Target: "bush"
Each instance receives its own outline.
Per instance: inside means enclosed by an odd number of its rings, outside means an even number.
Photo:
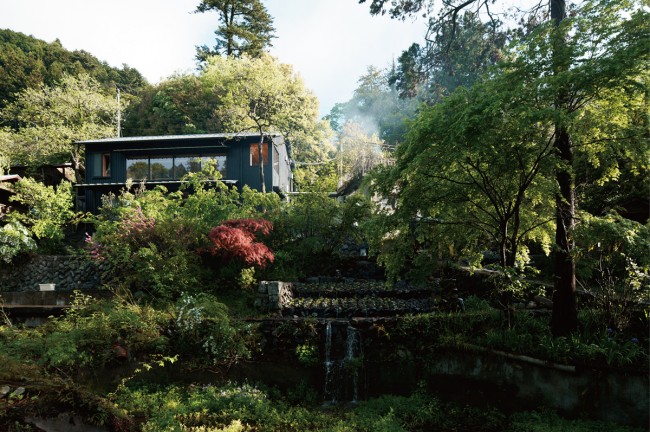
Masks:
[[[38,241],[40,246],[46,251],[55,251],[59,248],[64,237],[66,227],[73,222],[75,215],[73,208],[73,197],[72,184],[68,182],[63,182],[56,187],[44,185],[31,178],[24,178],[15,185],[16,195],[10,199],[28,207],[29,211],[25,213],[13,212],[9,213],[9,219],[20,222],[27,226]]]
[[[0,260],[8,264],[17,257],[25,253],[33,251],[36,249],[36,244],[26,227],[24,227],[20,222],[14,221],[0,228]]]
[[[18,329],[14,327],[0,327],[0,352],[23,361],[72,372],[87,367],[97,368],[116,361],[124,353],[131,357],[145,357],[152,354],[164,353],[168,350],[169,342],[163,332],[170,318],[168,314],[155,310],[148,306],[142,306],[117,300],[109,301],[92,301],[89,297],[78,294],[71,307],[64,316],[50,319],[45,325],[32,329]]]
[[[254,346],[256,335],[254,327],[249,324],[234,325],[230,320],[227,307],[212,296],[204,293],[195,295],[183,294],[176,304],[175,313],[175,349],[186,357],[207,366],[222,365],[229,366],[243,359],[249,358],[251,354],[250,347]]]

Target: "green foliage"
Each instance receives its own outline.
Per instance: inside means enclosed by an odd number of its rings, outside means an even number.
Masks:
[[[368,198],[356,193],[341,204],[321,191],[296,195],[289,204],[282,207],[280,211],[272,216],[274,231],[270,239],[270,245],[275,252],[276,260],[270,272],[279,272],[297,276],[329,272],[335,267],[340,256],[339,251],[344,244],[351,241],[361,243],[365,240],[365,233],[360,226],[370,215],[372,204]]]
[[[64,48],[59,40],[49,43],[24,34],[7,29],[0,29],[0,83],[0,110],[7,104],[13,103],[21,92],[28,88],[36,89],[43,85],[48,86],[54,85],[62,79],[65,74],[76,76],[83,74],[89,74],[106,89],[112,92],[117,86],[124,91],[135,94],[147,84],[141,73],[135,69],[125,65],[120,68],[111,67],[105,62],[99,60],[88,52],[78,50],[69,51]],[[13,125],[14,120],[10,119],[8,124]]]
[[[21,223],[28,227],[35,238],[39,240],[39,245],[46,251],[52,251],[59,247],[65,235],[65,231],[74,221],[76,215],[73,209],[73,189],[71,183],[65,181],[56,186],[47,186],[30,178],[25,178],[15,184],[14,188],[16,193],[10,200],[21,203],[30,210],[25,213],[14,211],[8,216],[9,220]]]
[[[217,131],[235,133],[253,130],[263,133],[280,132],[288,144],[291,157],[299,162],[321,162],[331,158],[333,149],[329,142],[331,131],[328,121],[318,121],[318,100],[305,87],[304,83],[294,72],[290,65],[281,64],[265,53],[258,58],[213,57],[206,62],[198,75],[176,75],[143,92],[138,103],[132,105],[125,123],[125,136],[176,134],[191,134]]]
[[[0,260],[7,264],[20,255],[26,253],[36,250],[36,244],[27,228],[17,221],[11,221],[0,228]]]
[[[88,75],[73,76],[65,74],[59,82],[47,87],[25,89],[17,96],[15,101],[0,111],[0,120],[7,122],[11,121],[16,123],[9,146],[6,150],[13,164],[33,165],[72,162],[77,173],[83,165],[82,149],[73,142],[115,135],[115,118],[117,111],[117,105],[112,95],[106,95],[98,82]]]
[[[325,411],[321,409],[292,406],[281,400],[275,400],[263,391],[248,385],[227,384],[219,386],[192,386],[186,389],[175,387],[154,388],[150,387],[126,388],[117,396],[116,403],[125,410],[144,414],[146,418],[142,431],[166,431],[185,430],[208,431],[236,430],[265,432],[280,431],[364,432],[386,431],[474,431],[478,432],[501,431],[509,432],[532,431],[592,431],[635,432],[639,430],[603,422],[564,419],[552,412],[528,412],[515,414],[509,417],[493,408],[476,408],[444,402],[423,390],[419,390],[409,397],[388,395],[362,402],[350,409]]]
[[[124,136],[176,135],[206,133],[224,129],[213,111],[214,96],[210,89],[203,85],[201,79],[193,74],[189,75],[176,74],[157,84],[146,88],[139,93],[138,100],[127,107],[123,130]]]
[[[609,326],[622,330],[629,326],[633,310],[650,295],[650,258],[647,252],[650,248],[650,228],[646,225],[626,219],[613,212],[603,217],[597,217],[586,214],[582,215],[581,222],[576,230],[577,246],[575,250],[581,286],[590,296],[594,306],[603,312],[605,321]]]
[[[503,50],[508,38],[500,21],[493,20],[488,23],[482,23],[478,12],[466,11],[454,18],[454,22],[430,20],[426,46],[414,44],[399,56],[397,66],[391,71],[390,82],[394,83],[401,97],[418,97],[428,103],[435,103],[451,93],[460,86],[471,87],[492,66],[504,58]]]
[[[142,306],[121,301],[94,301],[78,292],[71,307],[64,316],[50,319],[44,326],[35,329],[1,328],[0,335],[1,341],[0,352],[25,362],[72,372],[87,367],[100,367],[116,361],[116,345],[123,347],[134,357],[164,352],[168,349],[169,342],[162,330],[170,319],[168,313],[157,311],[148,306]]]
[[[301,162],[322,160],[327,150],[323,145],[328,127],[317,120],[318,110],[318,100],[305,86],[301,78],[295,74],[291,65],[278,63],[273,57],[265,54],[258,58],[243,57],[238,59],[219,57],[210,58],[202,71],[201,80],[216,95],[215,112],[222,122],[224,131],[235,133],[248,130],[253,130],[262,134],[278,131],[291,146],[293,158]]]
[[[517,413],[512,416],[512,424],[508,430],[515,432],[562,432],[566,431],[577,432],[631,432],[640,431],[640,429],[636,428],[595,421],[579,420],[571,420],[562,418],[555,412],[533,412]]]
[[[434,358],[436,350],[447,348],[470,350],[480,347],[530,356],[558,363],[597,366],[619,366],[643,369],[648,362],[647,337],[641,329],[634,332],[613,332],[607,325],[601,313],[585,311],[579,315],[579,331],[571,337],[554,337],[550,332],[547,318],[533,317],[527,310],[513,310],[510,323],[503,320],[501,312],[492,308],[485,302],[471,297],[467,301],[467,312],[463,314],[427,314],[405,318],[391,331],[381,355],[381,359],[417,359],[426,363],[427,359]],[[421,340],[428,340],[428,344],[422,344]]]
[[[250,347],[254,339],[254,328],[248,324],[240,324],[236,325],[230,321],[227,307],[211,295],[202,293],[195,295],[183,294],[177,303],[175,323],[177,334],[175,341],[176,349],[180,352],[188,354],[197,352],[196,359],[209,365],[231,365],[250,356]]]
[[[320,362],[318,345],[310,344],[304,344],[296,346],[296,354],[299,361],[303,364],[312,366],[317,364]]]
[[[241,194],[235,189],[231,189],[216,180],[212,172],[189,174],[184,190],[191,191],[185,199],[182,192],[168,193],[162,186],[149,191],[138,187],[133,193],[126,190],[117,197],[109,197],[104,201],[101,212],[94,221],[96,230],[89,242],[90,253],[95,259],[108,261],[114,285],[137,291],[147,292],[160,298],[174,299],[182,292],[193,292],[204,286],[214,287],[207,267],[203,265],[200,252],[209,246],[208,231],[228,218],[261,217],[279,205],[279,198],[276,193],[262,194],[245,187]],[[238,269],[230,281],[234,287],[241,275]],[[252,275],[246,274],[240,282],[250,283]]]
[[[643,96],[641,88],[645,74],[642,65],[648,54],[640,48],[644,43],[645,13],[632,3],[596,2],[586,4],[577,16],[562,25],[573,30],[563,52],[571,66],[559,74],[553,68],[552,26],[540,26],[530,35],[510,47],[505,61],[469,89],[460,88],[436,106],[422,108],[412,125],[407,142],[397,148],[397,165],[376,175],[376,190],[395,205],[395,210],[381,216],[376,225],[385,225],[371,241],[392,278],[404,272],[406,263],[417,262],[415,250],[425,249],[418,257],[430,267],[450,250],[471,256],[486,249],[497,250],[501,266],[512,266],[526,256],[526,244],[538,243],[549,253],[557,187],[554,175],[564,165],[552,147],[555,127],[560,120],[571,136],[577,160],[589,161],[595,167],[602,160],[604,178],[614,179],[615,170],[624,167],[638,171],[644,164],[643,128],[644,120],[637,107]],[[618,111],[616,116],[607,115],[604,106],[624,104],[626,90],[634,100],[631,108]],[[572,99],[564,108],[554,108],[559,90],[570,92]],[[604,146],[611,149],[614,162],[609,163],[599,156]],[[398,190],[399,200],[391,199]],[[593,44],[593,40],[599,40],[598,49]],[[616,164],[616,160],[630,163]]]
[[[136,195],[125,192],[114,202],[112,197],[106,200],[95,224],[97,230],[89,241],[91,255],[95,260],[106,261],[109,265],[111,284],[136,291],[142,291],[168,298],[197,285],[200,272],[200,259],[193,249],[197,247],[201,234],[194,231],[187,219],[173,220],[174,210],[180,207],[177,197],[168,197],[161,188],[149,191],[138,192]]]
[[[240,57],[245,54],[254,57],[258,57],[271,46],[271,40],[274,36],[273,20],[260,0],[240,0],[234,1],[212,0],[201,0],[195,12],[217,11],[219,26],[215,32],[216,38],[216,46],[212,49],[206,46],[197,47],[197,60],[201,63],[205,62],[209,56],[218,55]]]

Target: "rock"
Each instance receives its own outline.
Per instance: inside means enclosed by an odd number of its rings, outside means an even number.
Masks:
[[[11,390],[12,389],[8,386],[4,386],[0,387],[0,399],[6,397],[6,396]]]
[[[14,398],[22,396],[25,392],[26,391],[24,387],[18,387],[10,394],[10,398]]]

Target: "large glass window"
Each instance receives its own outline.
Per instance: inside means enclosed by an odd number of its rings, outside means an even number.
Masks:
[[[201,169],[201,159],[197,156],[190,156],[186,157],[174,157],[174,179],[181,179],[185,175],[192,172],[199,172]]]
[[[219,171],[224,179],[227,177],[227,157],[224,155],[212,155],[208,156],[204,156],[201,158],[203,167],[207,163],[214,163],[216,167],[217,171]]]
[[[227,157],[224,155],[207,155],[202,157],[196,156],[162,157],[150,158],[139,157],[131,158],[127,158],[126,162],[127,174],[127,178],[138,181],[141,180],[179,180],[185,175],[192,172],[200,172],[208,163],[212,163],[221,174],[222,178],[226,178],[227,172],[226,167]],[[103,161],[99,160],[100,165]]]
[[[164,157],[160,158],[150,158],[150,166],[151,180],[173,180],[173,174],[174,162],[172,157]]]
[[[127,178],[134,180],[143,180],[149,178],[149,162],[148,158],[126,158],[126,164]]]

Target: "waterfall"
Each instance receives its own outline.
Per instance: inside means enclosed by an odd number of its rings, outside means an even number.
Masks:
[[[361,365],[361,344],[359,330],[348,324],[346,327],[333,325],[333,321],[327,321],[325,328],[325,356],[324,365],[325,369],[324,396],[325,404],[335,404],[340,400],[356,403],[359,398],[359,372]],[[345,339],[343,339],[343,332],[345,328]]]
[[[352,397],[351,402],[356,403],[358,399],[359,364],[354,364],[359,360],[360,348],[360,339],[358,330],[350,325],[347,326],[346,348],[346,353],[344,361],[349,373],[347,374],[351,377]]]
[[[325,401],[333,404],[336,403],[336,397],[334,389],[332,389],[333,381],[333,369],[334,363],[331,358],[332,342],[332,322],[328,320],[326,324],[325,341],[325,372],[324,395]]]

